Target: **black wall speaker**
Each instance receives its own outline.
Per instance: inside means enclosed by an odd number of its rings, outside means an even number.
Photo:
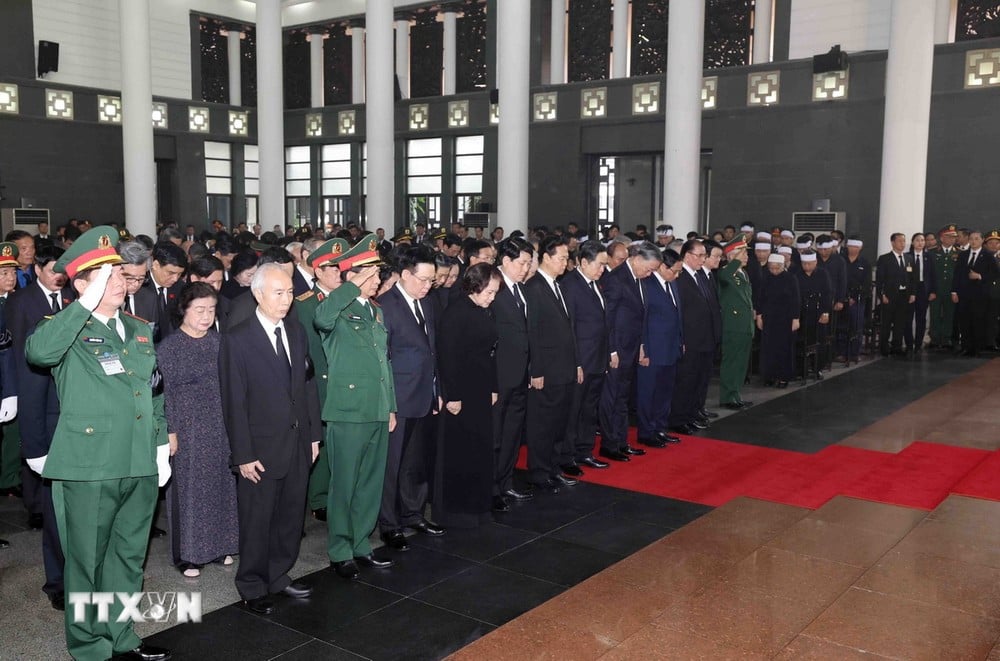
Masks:
[[[839,44],[832,47],[828,53],[820,55],[813,56],[813,73],[816,74],[845,70],[849,67],[848,55],[842,51]]]
[[[490,90],[490,104],[499,104],[499,91],[496,87]]]
[[[38,56],[37,60],[38,66],[38,76],[41,77],[50,72],[58,72],[59,48],[59,43],[41,40],[38,43]]]

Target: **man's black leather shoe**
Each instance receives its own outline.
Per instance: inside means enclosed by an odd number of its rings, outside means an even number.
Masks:
[[[603,469],[608,468],[609,464],[607,462],[603,462],[597,459],[592,456],[589,456],[578,462],[592,468],[599,469]]]
[[[354,560],[359,565],[367,567],[383,569],[392,567],[394,565],[394,561],[390,559],[382,559],[377,557],[372,553],[362,556],[355,556]]]
[[[688,435],[696,434],[699,430],[691,425],[687,424],[671,426],[668,430],[676,433]]]
[[[273,613],[274,607],[272,599],[268,596],[263,596],[254,599],[246,600],[244,602],[247,609],[254,613],[261,615],[269,615]]]
[[[143,644],[138,647],[130,651],[112,656],[112,660],[159,661],[166,661],[170,659],[172,655],[168,649]]]
[[[41,530],[43,527],[43,515],[40,513],[33,513],[29,514],[28,521],[29,528],[36,530]]]
[[[53,609],[61,611],[65,611],[65,593],[62,591],[49,595],[50,603]]]
[[[741,400],[738,402],[743,408],[747,408],[753,405],[752,401]]]
[[[656,448],[662,448],[666,446],[666,442],[655,437],[651,437],[649,438],[639,438],[637,443],[651,447]]]
[[[627,444],[621,446],[620,451],[628,455],[639,456],[645,455],[646,451],[642,449],[633,447]]]
[[[561,467],[562,473],[565,475],[573,477],[579,477],[584,474],[582,470],[578,465],[574,464],[568,464]]]
[[[334,569],[337,575],[346,579],[356,579],[359,575],[359,570],[354,560],[347,560],[345,561],[335,561],[331,562],[331,565]]]
[[[675,436],[669,434],[663,431],[655,433],[655,438],[656,438],[666,444],[672,444],[681,442],[681,439]]]
[[[737,402],[729,402],[721,405],[728,410],[736,411],[740,411],[745,407],[741,403]]]
[[[556,483],[559,486],[573,486],[577,485],[579,481],[575,478],[560,474],[552,477],[552,482]]]
[[[507,489],[503,494],[503,496],[513,499],[517,501],[521,501],[528,500],[534,497],[534,493],[518,491],[514,489]]]
[[[297,599],[302,599],[307,598],[311,595],[313,591],[312,587],[304,583],[295,581],[291,583],[280,592],[288,596]]]
[[[558,481],[553,479],[549,479],[544,482],[540,483],[535,483],[534,486],[537,489],[546,490],[552,493],[559,493],[562,483]]]
[[[629,455],[617,450],[606,450],[602,448],[599,452],[600,456],[614,461],[625,462],[631,461]]]
[[[320,521],[327,522],[327,508],[319,508],[313,510],[312,514],[314,518]]]
[[[719,414],[708,410],[703,408],[697,413],[702,417],[708,419],[714,419],[719,417]]]
[[[507,501],[501,496],[493,496],[492,509],[495,512],[506,512],[510,511],[510,507]]]
[[[0,496],[4,496],[18,498],[22,498],[23,496],[22,490],[20,486],[14,486],[0,489]]]
[[[407,541],[404,533],[400,530],[393,530],[391,531],[382,533],[381,538],[386,547],[398,551],[404,551],[409,550],[410,547]]]
[[[708,424],[707,420],[699,419],[697,418],[688,424],[690,426],[700,430],[707,429],[709,425]]]
[[[444,528],[425,519],[420,521],[407,527],[420,533],[432,536],[438,536],[443,535],[446,531]]]

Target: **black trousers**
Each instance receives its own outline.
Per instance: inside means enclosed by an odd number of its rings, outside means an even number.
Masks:
[[[607,451],[616,451],[627,444],[629,403],[634,388],[637,366],[638,354],[619,354],[619,368],[609,370],[604,381],[600,402],[600,418],[602,434],[601,447]]]
[[[671,427],[689,424],[694,421],[698,412],[703,406],[705,401],[703,393],[707,391],[707,384],[710,378],[715,351],[695,351],[687,350],[677,363],[677,369],[669,419],[669,423]]]
[[[880,334],[879,339],[880,352],[886,356],[892,350],[896,351],[901,350],[904,337],[908,334],[906,330],[910,317],[911,306],[908,301],[909,295],[907,291],[892,291],[885,294],[890,302],[881,304]]]
[[[430,473],[434,435],[430,434],[436,427],[437,415],[430,414],[419,418],[398,418],[395,430],[389,434],[387,458],[379,519],[379,528],[383,533],[419,522],[423,517],[423,511],[429,497],[428,477]]]
[[[585,374],[583,383],[574,385],[573,396],[566,428],[565,445],[572,450],[574,460],[578,462],[593,455],[598,419],[598,411],[606,374]]]
[[[527,380],[522,384],[512,388],[502,388],[498,395],[498,400],[493,409],[493,421],[495,460],[493,495],[500,495],[504,492],[513,488],[513,474],[520,447],[525,438],[527,395]]]
[[[53,504],[51,480],[43,479],[41,489],[43,523],[42,536],[42,550],[46,581],[42,588],[44,593],[50,597],[64,591],[63,570],[65,561],[62,548]]]
[[[544,483],[561,472],[561,465],[570,463],[573,459],[572,450],[565,445],[565,431],[572,400],[575,382],[565,384],[547,384],[541,389],[530,389],[527,398],[527,432],[529,480],[536,484]]]
[[[989,324],[988,313],[990,306],[987,298],[968,299],[959,300],[958,309],[958,316],[961,332],[962,349],[966,352],[972,354],[976,354],[987,346],[992,344],[993,339],[987,337]]]
[[[922,293],[917,295],[915,302],[911,307],[911,319],[906,325],[906,331],[905,339],[907,347],[919,349],[922,347],[927,328],[927,315],[929,304],[926,294]]]
[[[307,487],[311,460],[311,448],[299,442],[296,430],[283,441],[295,445],[296,456],[291,459],[287,473],[282,478],[275,478],[264,472],[260,481],[255,484],[239,475],[237,485],[240,560],[235,579],[236,586],[241,598],[249,600],[280,592],[292,582],[286,573],[293,567],[298,557],[305,515]]]

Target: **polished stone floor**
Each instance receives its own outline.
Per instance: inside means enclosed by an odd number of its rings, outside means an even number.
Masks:
[[[306,577],[317,589],[308,601],[281,600],[273,617],[259,617],[238,606],[230,568],[209,566],[199,579],[184,579],[168,565],[165,539],[152,541],[146,573],[146,590],[201,590],[208,613],[201,624],[137,626],[151,643],[170,647],[182,659],[437,659],[453,654],[468,659],[674,658],[679,659],[779,658],[784,659],[923,658],[1000,660],[1000,524],[1000,503],[953,495],[931,512],[838,497],[815,511],[740,497],[718,508],[584,483],[558,494],[543,494],[475,532],[450,531],[442,538],[410,537],[413,549],[395,556],[398,565],[390,570],[363,570],[360,581],[343,582],[326,567],[322,524],[310,519],[295,577]],[[833,373],[824,381],[782,391],[752,387],[743,396],[758,403],[748,411],[721,416],[703,436],[810,453],[837,442],[894,452],[916,438],[993,450],[1000,446],[1000,411],[992,413],[988,398],[1000,383],[1000,363],[925,354],[912,360],[881,360]],[[65,658],[60,615],[41,596],[37,533],[25,530],[20,500],[0,500],[0,535],[13,543],[0,556],[0,659]]]

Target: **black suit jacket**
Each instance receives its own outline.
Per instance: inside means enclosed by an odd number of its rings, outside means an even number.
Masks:
[[[974,264],[969,265],[970,252],[960,253],[955,268],[952,287],[953,291],[959,295],[959,302],[966,301],[985,301],[989,295],[989,284],[998,274],[998,266],[993,254],[984,248],[980,248]],[[978,273],[983,277],[979,280],[971,280],[968,275],[972,272]]]
[[[574,331],[579,364],[583,369],[585,374],[602,374],[607,371],[609,360],[608,337],[608,327],[604,305],[579,271],[574,271],[561,278],[560,284],[567,307],[574,322]],[[600,280],[597,289],[601,289]]]
[[[718,302],[714,303],[716,309],[714,310],[710,290],[708,298],[703,293],[695,279],[686,269],[682,269],[676,281],[681,300],[680,305],[682,310],[683,334],[686,351],[713,352],[721,339],[721,313],[718,309]],[[710,280],[707,287],[713,287]]]
[[[140,313],[137,306],[136,316],[154,324],[154,341],[158,342],[171,334],[176,329],[174,314],[177,308],[177,302],[178,296],[185,283],[182,279],[167,289],[168,300],[166,313],[162,314],[156,287],[150,275],[140,289],[143,294],[137,293],[136,305],[139,305],[140,298],[143,302],[143,311],[148,311],[151,316],[147,317]],[[151,307],[144,307],[149,305],[151,299]]]
[[[558,301],[554,292],[541,274],[539,272],[524,284],[523,291],[527,306],[529,351],[530,351],[529,373],[532,378],[544,377],[546,385],[563,385],[575,382],[578,363],[576,355],[574,330],[571,317]]]
[[[913,269],[912,255],[903,252],[904,267],[900,267],[897,256],[892,251],[879,256],[876,266],[876,296],[901,294],[907,296],[916,295],[917,291],[915,273]],[[960,256],[959,265],[963,261]]]
[[[27,458],[41,457],[48,453],[59,415],[59,402],[54,380],[49,369],[28,364],[25,355],[25,345],[28,337],[43,318],[52,314],[50,301],[36,283],[32,284],[9,295],[4,311],[7,327],[13,335],[12,353],[18,393],[18,418],[21,437],[22,455]],[[67,285],[61,292],[61,303],[63,309],[75,299],[75,291]]]
[[[393,375],[398,417],[419,418],[429,414],[435,402],[434,376],[437,359],[435,338],[437,326],[436,305],[426,298],[420,303],[427,331],[421,329],[412,310],[395,285],[376,300],[382,310],[387,334],[387,350]]]
[[[280,364],[271,339],[255,315],[221,336],[219,365],[224,416],[231,447],[231,464],[235,466],[259,460],[264,466],[266,478],[281,478],[287,473],[292,459],[296,454],[294,443],[309,444],[323,439],[317,388],[307,373],[308,352],[305,330],[293,314],[288,314],[283,321],[288,344],[291,367],[290,379],[287,367]]]
[[[245,292],[228,301],[225,323],[220,323],[221,332],[225,332],[237,326],[246,320],[255,317],[255,313],[257,308],[257,302],[248,288]]]
[[[635,280],[626,261],[601,277],[603,295],[607,303],[607,320],[609,328],[609,353],[617,353],[622,365],[634,363],[638,357],[646,311]]]
[[[298,268],[294,268],[292,276],[293,288],[293,296],[297,297],[311,290],[312,288],[312,283],[307,281]]]
[[[914,252],[910,251],[909,255],[914,265],[914,278],[917,284],[918,295],[922,295],[925,299],[930,294],[936,292],[937,284],[934,262],[929,251],[924,249],[919,260]],[[920,274],[919,268],[922,262],[924,279],[921,285],[919,278]]]
[[[529,354],[527,323],[525,316],[517,306],[513,294],[504,281],[500,286],[499,290],[490,308],[495,318],[498,336],[496,359],[499,389],[506,390],[519,387],[526,383]]]

